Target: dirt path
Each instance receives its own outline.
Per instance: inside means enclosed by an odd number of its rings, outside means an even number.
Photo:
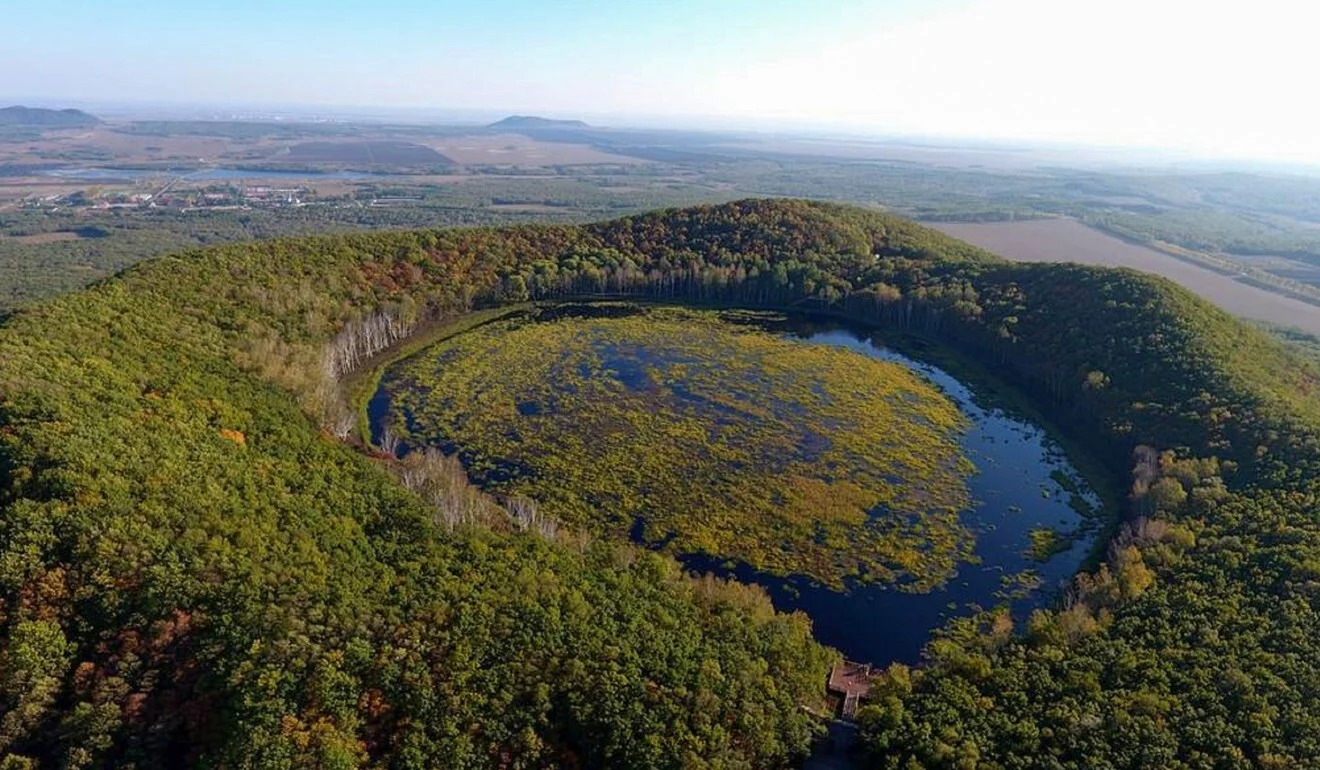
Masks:
[[[803,765],[802,770],[856,770],[862,766],[855,752],[857,740],[857,727],[853,724],[833,719],[829,724],[829,735],[820,741]]]

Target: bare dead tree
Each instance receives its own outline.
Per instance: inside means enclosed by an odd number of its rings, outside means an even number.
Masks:
[[[333,338],[327,347],[325,359],[326,373],[334,380],[352,371],[368,359],[408,336],[416,327],[418,321],[406,317],[402,310],[395,309],[384,309],[364,318],[351,321]]]
[[[333,435],[341,440],[346,439],[351,435],[356,423],[356,416],[340,398],[325,398],[322,405],[324,427]]]
[[[554,540],[558,532],[559,526],[557,520],[542,513],[534,500],[521,495],[515,495],[508,498],[505,503],[505,507],[515,528],[521,531],[537,535],[548,540]]]
[[[323,347],[320,382],[316,389],[316,400],[325,429],[341,439],[350,436],[356,423],[356,417],[348,407],[342,385],[343,378],[374,356],[409,336],[419,326],[417,317],[406,304],[384,308],[366,317],[350,321]]]
[[[401,441],[397,435],[393,432],[388,424],[382,428],[381,435],[377,445],[382,452],[397,458],[401,447]]]
[[[492,526],[507,519],[505,514],[493,500],[470,482],[459,458],[429,447],[411,453],[393,465],[397,475],[405,486],[418,494],[432,506],[434,523],[448,531],[467,526]]]
[[[537,507],[534,501],[521,495],[515,495],[508,498],[505,502],[505,506],[515,527],[521,531],[525,531],[531,527],[537,515]]]

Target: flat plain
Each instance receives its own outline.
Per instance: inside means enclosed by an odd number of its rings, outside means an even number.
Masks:
[[[1113,267],[1127,267],[1163,276],[1198,294],[1231,313],[1247,318],[1300,329],[1313,334],[1320,334],[1320,307],[1237,281],[1231,277],[1190,263],[1153,249],[1124,241],[1096,230],[1074,220],[1061,218],[991,223],[930,223],[936,229],[1015,261],[1034,262],[1068,262]]]
[[[333,140],[298,142],[271,156],[272,161],[299,163],[343,163],[377,165],[452,164],[451,160],[429,147],[414,143],[384,140]]]
[[[639,165],[649,163],[642,159],[601,151],[586,143],[578,144],[542,141],[518,134],[483,135],[475,134],[430,140],[426,144],[459,164],[477,166],[525,166],[530,167],[564,165],[612,164],[624,165]]]

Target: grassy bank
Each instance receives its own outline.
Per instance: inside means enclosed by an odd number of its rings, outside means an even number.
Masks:
[[[379,353],[343,381],[342,386],[348,405],[358,417],[356,436],[366,446],[371,446],[371,433],[367,406],[378,388],[385,370],[392,364],[410,356],[428,346],[473,329],[486,323],[525,309],[531,304],[520,304],[474,311],[455,317],[445,317],[423,325],[410,336]]]

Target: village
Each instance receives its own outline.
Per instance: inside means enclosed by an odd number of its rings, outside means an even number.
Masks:
[[[178,189],[173,187],[153,192],[144,191],[137,187],[116,189],[94,186],[68,193],[59,192],[28,195],[17,202],[19,208],[55,211],[63,208],[114,209],[137,208],[165,208],[182,211],[199,209],[216,210],[234,210],[264,208],[286,208],[327,203],[332,201],[318,198],[314,190],[300,186],[279,187],[258,185],[222,184],[195,188]]]

